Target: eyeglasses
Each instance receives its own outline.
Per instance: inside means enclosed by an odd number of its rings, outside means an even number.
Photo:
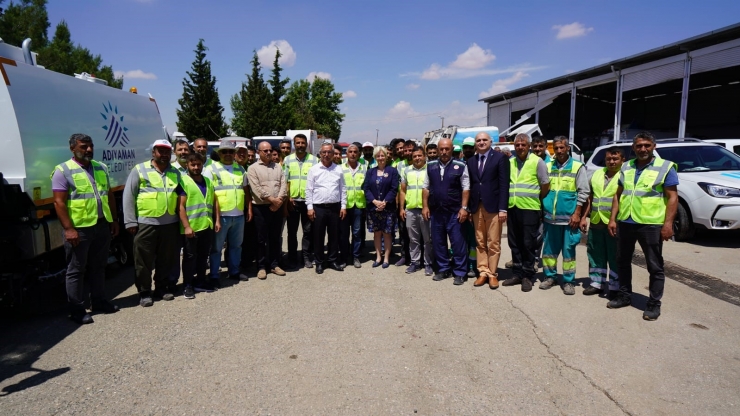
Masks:
[[[224,154],[233,154],[236,152],[233,150],[220,150],[219,153]]]
[[[261,150],[257,150],[261,153],[270,153],[273,151],[270,149],[266,149]]]

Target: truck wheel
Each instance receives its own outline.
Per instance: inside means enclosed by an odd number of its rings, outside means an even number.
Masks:
[[[695,234],[695,227],[692,221],[688,210],[683,203],[679,202],[676,215],[674,222],[674,233],[676,241],[689,241]]]

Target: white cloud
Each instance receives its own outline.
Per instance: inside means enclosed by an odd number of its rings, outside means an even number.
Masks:
[[[344,98],[353,98],[357,97],[357,93],[356,92],[352,90],[349,90],[343,93],[343,95]]]
[[[488,90],[484,91],[479,94],[479,98],[484,98],[502,93],[508,91],[509,87],[514,84],[520,81],[526,77],[530,75],[523,71],[518,71],[510,77],[497,80],[493,82],[492,87]]]
[[[450,64],[450,67],[464,69],[479,69],[484,67],[497,58],[491,52],[490,50],[484,50],[474,42],[466,51],[458,55],[456,60]]]
[[[412,83],[407,85],[406,84],[406,89],[411,91],[416,90],[420,88],[420,86],[421,85]]]
[[[331,74],[326,72],[310,72],[306,78],[309,82],[313,82],[316,78],[319,78],[327,80],[331,80]]]
[[[272,68],[277,49],[280,49],[281,56],[279,59],[279,64],[283,67],[292,67],[295,63],[297,56],[291,45],[285,40],[273,40],[267,45],[260,48],[257,52],[260,64],[266,68]]]
[[[114,76],[119,77],[123,76],[124,80],[137,79],[152,80],[156,80],[157,76],[153,73],[149,72],[145,72],[139,69],[128,71],[114,71]]]
[[[551,28],[558,31],[556,37],[559,40],[584,36],[588,33],[593,31],[594,29],[592,26],[587,28],[584,24],[577,22],[572,23],[564,25],[555,25]]]
[[[396,104],[388,111],[391,116],[400,117],[411,117],[419,115],[419,113],[415,111],[409,102],[405,101],[400,101]]]
[[[484,75],[489,75],[496,70],[484,69],[497,58],[489,49],[484,49],[474,42],[467,50],[457,56],[454,61],[445,66],[435,63],[431,64],[427,69],[420,73],[413,73],[401,75],[409,75],[418,76],[422,79],[427,80],[437,80],[443,78],[466,78]]]

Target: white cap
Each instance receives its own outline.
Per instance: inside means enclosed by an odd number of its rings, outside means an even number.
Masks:
[[[243,148],[247,149],[249,147],[243,142],[238,142],[235,147],[236,149]]]
[[[369,147],[374,148],[374,145],[370,142],[369,141],[364,143],[363,143],[362,147],[365,148],[365,147]]]
[[[158,140],[157,140],[152,144],[152,148],[157,147],[165,147],[171,149],[172,149],[172,145],[168,140],[164,139],[160,139]]]

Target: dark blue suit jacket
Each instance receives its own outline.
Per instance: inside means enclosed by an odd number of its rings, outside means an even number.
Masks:
[[[384,176],[379,184],[376,183],[377,171],[377,167],[370,169],[367,174],[364,181],[363,188],[366,198],[368,211],[375,211],[377,207],[371,202],[374,200],[386,201],[386,207],[384,211],[395,211],[396,207],[395,199],[397,194],[400,182],[400,177],[398,171],[394,168],[390,166],[386,166],[384,170]]]
[[[487,212],[492,213],[497,213],[508,208],[510,173],[510,162],[503,154],[495,151],[489,151],[490,160],[486,160],[482,175],[478,170],[478,153],[467,160],[467,166],[470,179],[469,209],[474,213],[478,210],[481,200]]]

